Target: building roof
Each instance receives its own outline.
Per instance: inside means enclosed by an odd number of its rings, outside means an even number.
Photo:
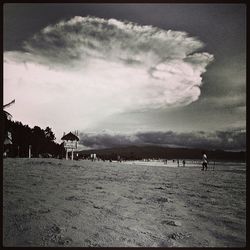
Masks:
[[[79,138],[77,136],[70,132],[70,133],[67,134],[62,137],[61,140],[65,140],[76,141],[74,140],[79,141]]]

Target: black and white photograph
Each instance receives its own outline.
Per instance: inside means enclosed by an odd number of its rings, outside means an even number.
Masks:
[[[2,243],[4,247],[233,247],[246,247],[246,38],[246,5],[242,3],[46,3],[6,3],[2,4],[3,12],[3,109],[1,122],[3,126],[2,153],[2,195]]]

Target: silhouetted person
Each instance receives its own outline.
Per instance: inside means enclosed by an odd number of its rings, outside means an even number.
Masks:
[[[205,170],[203,169],[207,170],[207,163],[208,163],[206,154],[204,153],[206,152],[203,152],[202,161],[202,170]]]
[[[178,166],[179,168],[179,158],[177,161]]]
[[[182,163],[183,163],[183,167],[185,167],[185,160],[183,160]]]
[[[121,158],[118,154],[117,159],[120,163],[121,162]]]

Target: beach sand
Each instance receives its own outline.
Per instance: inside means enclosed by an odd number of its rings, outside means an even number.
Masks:
[[[246,247],[246,165],[239,163],[216,163],[215,170],[201,171],[200,165],[190,163],[185,167],[168,167],[167,165],[141,164],[134,162],[126,163],[112,162],[70,161],[55,159],[4,159],[3,164],[3,246],[56,246],[85,247],[210,247]]]

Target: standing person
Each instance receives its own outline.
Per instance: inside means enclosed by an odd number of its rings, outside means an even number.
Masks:
[[[183,160],[182,163],[183,163],[183,167],[185,167],[185,160]]]
[[[203,156],[202,157],[202,170],[204,170],[204,167],[206,171],[207,169],[207,163],[208,163],[206,154],[204,153],[206,152],[202,152]]]
[[[179,166],[179,160],[178,158],[177,162],[178,168]]]

